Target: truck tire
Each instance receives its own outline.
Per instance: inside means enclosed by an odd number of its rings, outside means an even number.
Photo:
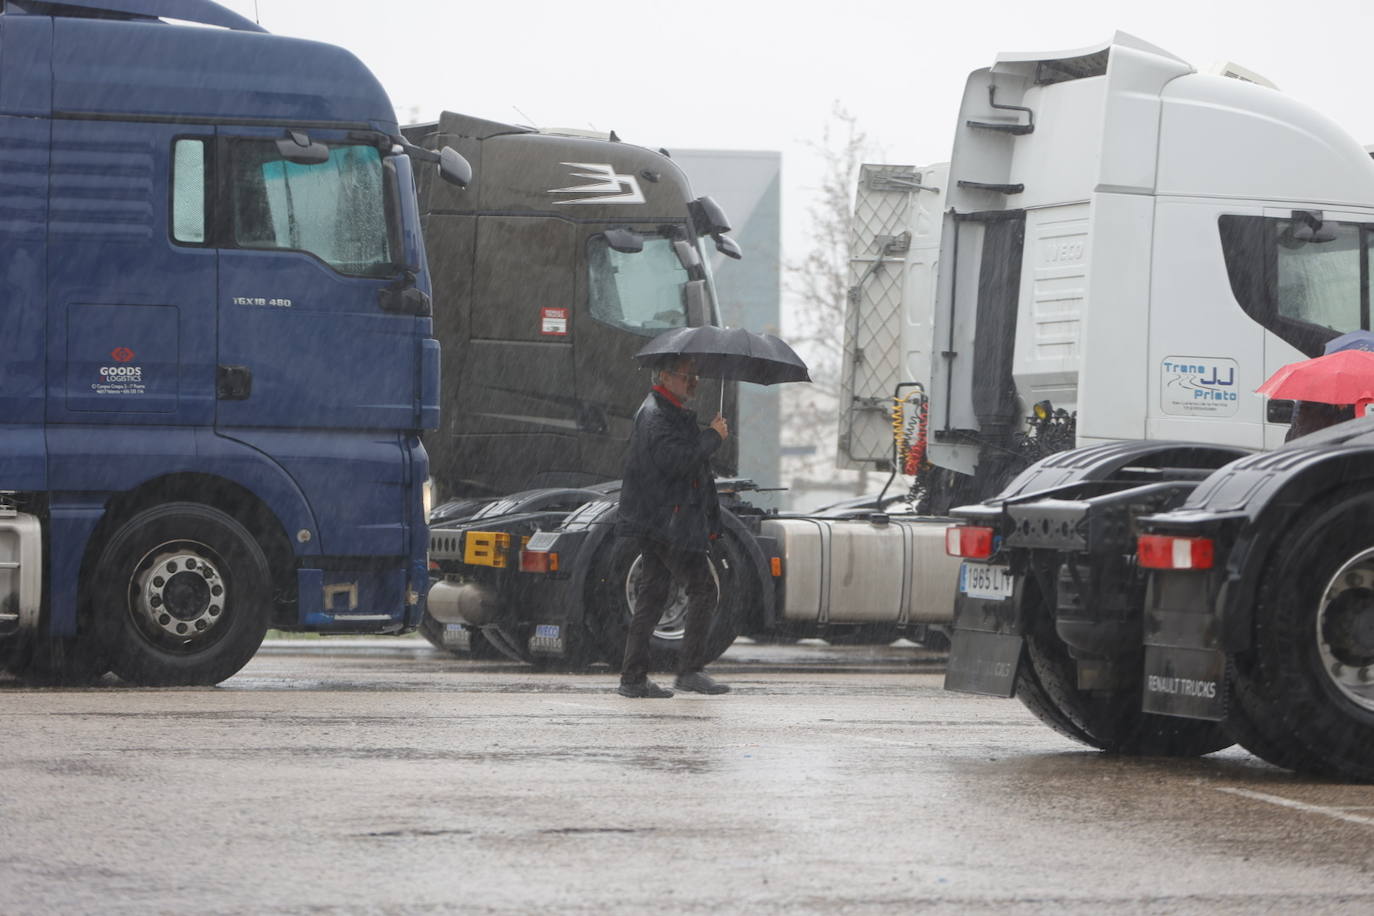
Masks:
[[[1323,500],[1291,526],[1267,561],[1254,612],[1253,649],[1234,659],[1235,676],[1249,721],[1260,731],[1263,740],[1250,750],[1263,758],[1292,769],[1362,781],[1374,781],[1374,497],[1366,484],[1344,489]]]
[[[626,538],[617,537],[604,543],[597,556],[589,582],[585,611],[589,628],[601,659],[617,671],[623,666],[627,628],[632,615],[633,578],[637,571],[639,553]],[[746,555],[729,533],[713,542],[709,557],[717,583],[717,602],[707,639],[706,663],[714,661],[732,644],[739,634],[741,620],[752,599],[751,577],[748,572]],[[685,633],[684,622],[686,600],[682,587],[675,582],[670,593],[669,604],[651,638],[651,669],[658,671],[675,671]]]
[[[1078,690],[1076,663],[1054,631],[1049,613],[1041,602],[1028,613],[1030,624],[1025,637],[1026,656],[1018,672],[1016,694],[1030,711],[1060,734],[1108,753],[1130,756],[1192,757],[1206,754],[1229,747],[1234,741],[1218,723],[1143,713],[1141,709],[1142,692],[1138,683],[1131,688],[1096,691]]]
[[[97,631],[107,639],[111,650],[111,670],[126,682],[148,686],[213,685],[235,674],[255,655],[266,633],[272,606],[272,575],[261,547],[237,520],[213,508],[193,503],[170,503],[141,511],[122,524],[103,547],[87,594]]]
[[[1257,662],[1252,652],[1230,658],[1228,682],[1228,712],[1225,727],[1239,745],[1257,757],[1276,766],[1312,775],[1332,775],[1330,769],[1322,760],[1307,749],[1274,713],[1275,703],[1271,684],[1251,668]]]

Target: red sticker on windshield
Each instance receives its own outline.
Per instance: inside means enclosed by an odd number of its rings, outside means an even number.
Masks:
[[[566,336],[568,332],[568,308],[542,308],[541,313],[541,334],[545,335]]]

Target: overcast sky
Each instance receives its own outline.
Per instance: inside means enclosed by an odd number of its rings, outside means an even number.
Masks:
[[[322,40],[349,48],[380,76],[403,120],[432,119],[444,108],[502,121],[617,131],[622,139],[650,147],[765,149],[783,152],[785,257],[800,258],[805,210],[820,169],[805,143],[818,139],[835,100],[851,111],[870,140],[873,160],[922,165],[947,159],[960,95],[968,72],[991,64],[998,51],[1058,51],[1100,43],[1122,29],[1204,68],[1228,59],[1261,73],[1290,95],[1330,115],[1363,143],[1374,144],[1374,102],[1370,98],[1369,44],[1374,33],[1374,1],[1350,0],[1297,3],[1268,0],[1039,0],[980,0],[948,3],[847,0],[831,3],[734,0],[730,3],[580,0],[510,0],[490,3],[448,0],[219,0],[276,33]]]

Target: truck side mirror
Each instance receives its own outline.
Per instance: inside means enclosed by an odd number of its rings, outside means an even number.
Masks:
[[[681,264],[688,270],[700,266],[701,262],[700,256],[695,246],[684,240],[678,239],[673,242],[673,248]]]
[[[439,175],[445,182],[464,189],[471,183],[473,176],[472,166],[466,158],[450,147],[444,146],[439,154]]]
[[[1334,228],[1326,224],[1322,211],[1315,211],[1293,210],[1292,215],[1291,237],[1296,241],[1301,242],[1319,243],[1333,241],[1338,237]]]
[[[698,233],[702,235],[717,235],[730,231],[731,227],[729,220],[721,206],[708,196],[703,196],[689,203],[689,212]]]
[[[299,165],[316,165],[326,163],[330,157],[330,151],[326,145],[312,141],[305,132],[289,129],[286,136],[276,140],[277,151],[286,161]]]
[[[736,240],[727,236],[718,234],[714,237],[716,250],[720,253],[732,259],[738,260],[742,258],[743,254],[742,249]]]
[[[640,234],[625,228],[612,228],[604,231],[603,236],[611,249],[620,253],[632,254],[642,252],[644,241]]]
[[[687,318],[687,326],[692,327],[698,327],[710,325],[710,311],[705,289],[705,280],[694,280],[686,283],[684,289]]]
[[[388,239],[393,260],[399,271],[397,281],[379,291],[379,304],[385,310],[404,314],[429,315],[433,312],[430,296],[416,285],[424,268],[423,243],[419,233],[420,216],[414,190],[414,175],[411,160],[404,156],[391,156],[383,162],[384,190],[386,201]]]

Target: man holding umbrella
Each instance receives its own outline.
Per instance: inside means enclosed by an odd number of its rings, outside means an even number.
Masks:
[[[727,422],[718,412],[706,430],[699,429],[695,413],[684,406],[696,393],[698,379],[692,357],[676,357],[655,372],[655,384],[636,414],[621,491],[617,535],[634,539],[643,559],[618,692],[629,698],[668,698],[673,694],[648,680],[651,635],[666,606],[674,577],[684,582],[687,601],[686,625],[676,689],[718,695],[730,689],[702,672],[706,642],[716,598],[716,587],[707,556],[711,540],[719,534],[719,506],[709,459],[729,434]]]
[[[683,581],[688,604],[685,634],[675,686],[681,690],[718,695],[730,690],[702,672],[716,589],[708,557],[709,542],[720,534],[720,511],[709,459],[728,435],[727,423],[718,411],[707,430],[698,429],[696,415],[683,405],[695,394],[698,374],[765,385],[810,380],[806,365],[789,346],[775,336],[738,329],[705,325],[673,329],[656,337],[635,355],[642,364],[656,368],[655,385],[636,415],[621,492],[617,533],[636,540],[644,559],[618,692],[627,697],[668,697],[672,694],[648,681],[650,635],[664,610],[673,577]]]

